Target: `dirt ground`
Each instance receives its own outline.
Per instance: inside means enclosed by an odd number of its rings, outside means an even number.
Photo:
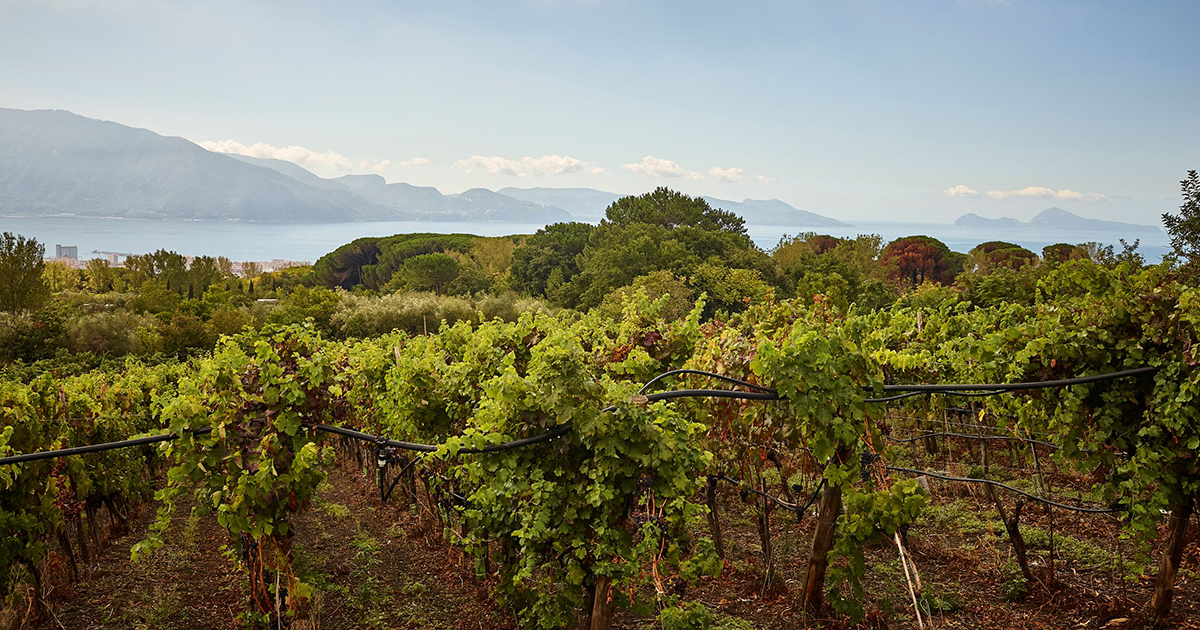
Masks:
[[[909,550],[920,571],[934,627],[983,629],[1042,628],[1141,628],[1155,565],[1140,572],[1127,559],[1133,557],[1131,542],[1119,540],[1119,525],[1110,517],[1054,512],[1054,524],[1041,508],[1027,506],[1022,522],[1036,579],[1022,589],[1003,526],[977,487],[934,483],[932,505],[908,533]],[[488,585],[475,580],[474,567],[443,542],[442,532],[396,497],[384,505],[363,472],[348,464],[332,471],[314,506],[295,523],[297,574],[317,589],[308,619],[295,622],[294,629],[425,628],[508,629],[515,622],[490,598]],[[244,607],[243,579],[234,562],[223,555],[230,539],[212,516],[176,518],[167,546],[138,562],[130,562],[130,547],[143,538],[154,515],[148,506],[133,513],[129,533],[113,536],[76,582],[71,580],[59,557],[51,557],[56,576],[46,594],[51,614],[35,627],[48,630],[140,628],[204,630],[243,627],[238,617]],[[843,621],[805,619],[796,603],[814,524],[811,513],[798,523],[794,514],[777,512],[771,520],[778,572],[777,588],[761,596],[760,542],[752,517],[733,487],[721,490],[720,512],[728,554],[723,574],[689,589],[684,599],[702,602],[718,616],[714,629],[845,627]],[[894,544],[869,548],[865,628],[917,628]],[[1200,525],[1193,523],[1173,607],[1173,628],[1200,628]],[[655,621],[618,612],[616,628],[649,628]],[[1050,579],[1049,533],[1055,537],[1054,580]],[[698,522],[697,533],[707,535],[707,525]]]

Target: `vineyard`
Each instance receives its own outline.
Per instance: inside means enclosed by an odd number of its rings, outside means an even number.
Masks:
[[[401,332],[344,341],[326,340],[309,325],[280,325],[224,337],[211,354],[177,364],[146,366],[131,359],[123,368],[0,383],[0,530],[0,586],[12,626],[71,627],[52,610],[55,580],[81,581],[109,542],[98,535],[106,517],[115,532],[130,532],[134,513],[156,511],[152,524],[125,548],[136,564],[153,563],[176,541],[180,522],[212,521],[227,533],[225,559],[239,575],[240,610],[229,621],[256,627],[320,627],[322,584],[308,578],[297,545],[300,525],[328,518],[327,488],[355,478],[371,487],[370,505],[394,508],[433,533],[437,543],[491,599],[502,627],[561,628],[661,627],[668,629],[753,627],[714,588],[734,579],[741,599],[774,603],[775,618],[754,617],[762,627],[984,627],[928,576],[948,560],[933,533],[940,529],[989,531],[1003,567],[990,597],[998,607],[1071,597],[1071,580],[1082,573],[1121,595],[1123,604],[1090,614],[1091,627],[1187,627],[1197,602],[1187,600],[1189,525],[1200,489],[1200,291],[1180,283],[1166,268],[1071,261],[1040,279],[1035,304],[982,307],[930,293],[881,311],[838,308],[823,299],[752,303],[734,316],[707,318],[703,299],[682,319],[643,292],[626,296],[621,314],[527,312],[515,321],[464,321],[416,336]],[[957,558],[964,585],[981,559]],[[417,593],[382,595],[398,606]]]

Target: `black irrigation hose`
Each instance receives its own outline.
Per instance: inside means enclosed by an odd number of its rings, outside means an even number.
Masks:
[[[342,427],[320,424],[311,426],[317,430],[336,434],[351,438],[404,450],[423,452],[435,452],[441,447],[437,445],[414,443],[393,440]],[[513,441],[476,448],[463,448],[458,450],[458,454],[476,454],[498,452],[535,444],[552,440],[567,434],[572,429],[572,423],[567,422],[541,434]]]
[[[906,438],[896,438],[889,436],[885,436],[885,439],[894,443],[909,443],[933,437],[955,437],[969,439],[982,439],[1016,441],[1024,443],[1038,445],[1053,449],[1061,449],[1061,446],[1046,441],[1024,438],[1016,436],[994,435],[977,435],[961,433],[947,432],[931,432],[914,437]]]
[[[174,440],[180,437],[172,433],[107,443],[89,445],[58,450],[29,453],[0,458],[0,465],[14,464],[53,458],[139,446]],[[204,434],[212,431],[211,426],[189,431],[194,434]]]
[[[707,475],[707,479],[723,481],[736,485],[741,489],[761,496],[771,501],[781,508],[794,512],[798,520],[802,522],[804,515],[811,506],[815,503],[826,483],[826,479],[822,478],[811,496],[806,503],[802,506],[794,504],[759,490],[751,487],[742,487],[742,481],[722,474],[723,475]]]
[[[741,490],[762,496],[784,509],[791,511],[797,511],[799,506],[752,487],[746,486],[742,487],[742,481],[722,474],[723,475],[708,475],[709,478],[727,482],[738,486]]]
[[[414,467],[421,459],[414,457],[408,460],[395,475],[390,485],[387,484],[386,478],[387,470],[395,459],[395,454],[393,449],[389,449],[385,452],[376,446],[376,458],[378,474],[378,484],[380,493],[381,503],[386,503],[397,486],[403,478],[404,474]],[[382,453],[383,457],[379,457]]]
[[[708,397],[753,400],[781,400],[780,396],[774,392],[745,392],[732,390],[714,389],[686,389],[682,390],[673,390],[645,395],[646,402],[653,402],[688,397]],[[603,412],[612,412],[617,409],[617,405],[610,405],[599,410]]]
[[[908,392],[953,393],[973,391],[993,391],[997,393],[1003,392],[1062,387],[1117,379],[1151,373],[1157,371],[1157,367],[1148,366],[1120,371],[1066,379],[1010,383],[988,384],[924,384],[906,385],[896,384],[883,386],[884,392]]]
[[[691,369],[677,369],[668,371],[656,376],[642,386],[638,393],[643,394],[654,384],[666,378],[679,375],[699,375],[717,379],[728,383],[742,386],[762,392],[773,393],[777,392],[773,389],[721,374],[701,370]]]
[[[864,399],[863,403],[877,403],[890,402],[921,395],[929,395],[934,393],[938,393],[949,396],[970,397],[984,397],[998,395],[1003,393],[1007,390],[991,390],[987,391],[976,392],[966,391],[944,391],[940,392],[920,391],[912,391],[888,397]]]
[[[986,484],[998,487],[1023,496],[1034,501],[1069,511],[1100,514],[1125,512],[1125,509],[1111,508],[1092,508],[1068,505],[1043,498],[1006,484],[988,479],[981,479],[954,477],[931,471],[912,469],[899,467],[887,466],[887,470],[901,472],[955,482]]]
[[[987,392],[976,395],[991,395],[1002,392],[1066,386],[1109,380],[1154,372],[1157,367],[1143,367],[1133,369],[1070,379],[1004,384],[939,384],[917,385],[884,385],[884,391],[923,393],[937,392],[962,395],[966,391]],[[172,440],[178,438],[173,433],[144,438],[44,452],[23,454],[0,459],[1,465],[116,449]],[[739,383],[762,391],[745,392],[715,389],[683,389],[650,394],[645,397],[649,402],[687,397],[711,397],[750,400],[780,400],[779,394],[773,390],[740,381]],[[315,429],[394,448],[420,452],[436,452],[440,446],[392,440],[340,427],[319,424],[311,426]],[[538,435],[485,447],[459,449],[458,454],[477,454],[499,452],[552,440],[567,434],[572,428],[572,424],[567,422]],[[196,434],[211,432],[212,427],[192,431]],[[701,373],[725,380],[731,378],[711,373]],[[884,402],[889,399],[867,399],[863,402]],[[608,406],[601,411],[614,411],[616,406]]]
[[[916,392],[909,392],[887,397],[875,398],[867,398],[862,401],[865,403],[881,403],[890,402],[923,395],[928,395],[928,392],[922,392],[918,391]]]

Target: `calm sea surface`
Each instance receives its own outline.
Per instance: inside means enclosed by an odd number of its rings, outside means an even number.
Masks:
[[[187,255],[225,256],[237,261],[278,259],[312,261],[344,244],[361,237],[420,232],[464,233],[488,236],[534,233],[543,224],[402,221],[328,224],[265,224],[222,222],[182,222],[133,219],[56,218],[0,218],[0,230],[35,238],[46,245],[47,253],[53,256],[55,244],[78,246],[80,258],[101,257],[93,252],[143,253],[163,248]],[[1076,243],[1090,241],[1116,245],[1119,238],[1142,240],[1140,250],[1150,262],[1157,262],[1169,249],[1168,236],[1162,232],[1082,232],[1027,229],[973,229],[944,224],[858,222],[852,227],[815,229],[819,232],[842,236],[875,233],[888,240],[921,233],[940,239],[953,250],[965,252],[981,242],[995,240],[1014,242],[1039,253],[1044,246],[1061,242]],[[760,247],[771,248],[784,236],[812,229],[751,225],[748,232]]]

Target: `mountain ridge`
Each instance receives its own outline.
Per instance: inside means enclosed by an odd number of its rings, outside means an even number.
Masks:
[[[38,217],[47,216],[114,217],[183,220],[245,221],[269,223],[318,223],[409,220],[549,223],[573,219],[565,210],[491,194],[444,195],[435,189],[400,183],[388,184],[378,175],[353,175],[326,180],[292,162],[212,152],[184,138],[159,135],[154,131],[88,118],[63,110],[21,110],[0,108],[0,216]]]
[[[356,174],[324,179],[298,164],[281,160],[212,152],[188,140],[114,122],[88,118],[65,110],[24,110],[0,108],[0,216],[25,217],[66,216],[262,222],[267,223],[324,223],[370,221],[466,221],[544,224],[577,220],[599,221],[607,207],[624,195],[587,188],[477,188],[446,195],[434,188],[388,181],[376,174]],[[710,205],[740,214],[750,225],[805,227],[848,227],[841,221],[798,209],[778,199],[733,201],[703,196]]]
[[[1018,229],[1035,228],[1060,231],[1114,231],[1161,232],[1158,226],[1086,218],[1057,207],[1051,207],[1042,211],[1027,222],[1022,222],[1009,216],[995,219],[986,218],[974,213],[968,213],[955,220],[954,225],[960,227]]]
[[[740,202],[705,196],[701,196],[711,206],[737,213],[750,224],[761,225],[803,227],[850,227],[846,223],[818,214],[798,209],[778,199],[758,200],[747,198]],[[588,188],[556,188],[544,187],[524,188],[506,187],[496,191],[508,196],[529,201],[549,203],[566,210],[577,218],[595,220],[603,218],[606,207],[624,195]]]

